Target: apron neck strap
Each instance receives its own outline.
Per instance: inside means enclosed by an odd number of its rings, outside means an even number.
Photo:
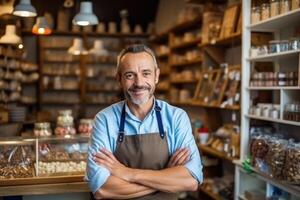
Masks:
[[[155,111],[157,119],[157,120],[160,136],[163,140],[165,136],[165,134],[162,121],[161,112],[160,114],[161,108],[158,106],[157,101],[155,101]],[[122,142],[124,138],[125,133],[124,129],[125,125],[125,116],[126,112],[125,111],[126,103],[124,103],[122,110],[120,124],[119,129],[118,142]]]

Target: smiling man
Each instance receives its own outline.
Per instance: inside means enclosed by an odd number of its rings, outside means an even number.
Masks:
[[[153,51],[145,45],[138,44],[130,46],[123,50],[118,57],[116,77],[125,95],[126,99],[110,106],[99,112],[95,118],[93,132],[90,145],[89,152],[86,178],[93,193],[96,199],[141,199],[154,200],[156,199],[173,200],[177,199],[176,192],[185,191],[196,191],[199,185],[203,180],[202,167],[199,152],[192,134],[191,124],[186,112],[154,97],[155,86],[158,82],[160,72]]]

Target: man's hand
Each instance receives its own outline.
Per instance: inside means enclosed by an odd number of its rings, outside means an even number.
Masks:
[[[122,179],[126,181],[129,181],[132,169],[129,168],[125,166],[117,160],[113,154],[104,148],[99,151],[101,152],[96,153],[93,158],[96,163],[108,169],[112,175],[113,175]]]
[[[190,152],[188,148],[184,148],[180,149],[176,150],[176,151],[172,156],[169,161],[167,166],[168,168],[176,166],[184,165],[190,158]]]

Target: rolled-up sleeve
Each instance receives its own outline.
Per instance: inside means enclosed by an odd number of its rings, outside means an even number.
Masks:
[[[188,116],[186,112],[182,110],[179,111],[175,117],[175,149],[178,149],[186,147],[189,148],[190,152],[190,160],[184,165],[189,171],[192,176],[197,180],[199,184],[203,182],[203,175],[202,168],[203,168],[198,148],[195,141],[194,137],[192,133],[191,123]]]
[[[90,142],[88,154],[87,165],[85,180],[87,181],[91,191],[94,193],[104,184],[110,175],[110,172],[105,168],[95,163],[92,156],[102,148],[106,148],[108,150],[112,152],[109,142],[109,138],[105,117],[100,113],[98,114],[97,114],[94,120],[93,131]]]

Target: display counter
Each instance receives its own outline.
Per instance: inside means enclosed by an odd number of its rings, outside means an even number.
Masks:
[[[39,138],[24,138],[20,137],[0,139],[0,196],[25,195],[50,194],[84,192],[89,192],[89,188],[84,180],[84,176],[86,165],[89,138],[84,136],[68,136],[59,137],[55,136]]]

